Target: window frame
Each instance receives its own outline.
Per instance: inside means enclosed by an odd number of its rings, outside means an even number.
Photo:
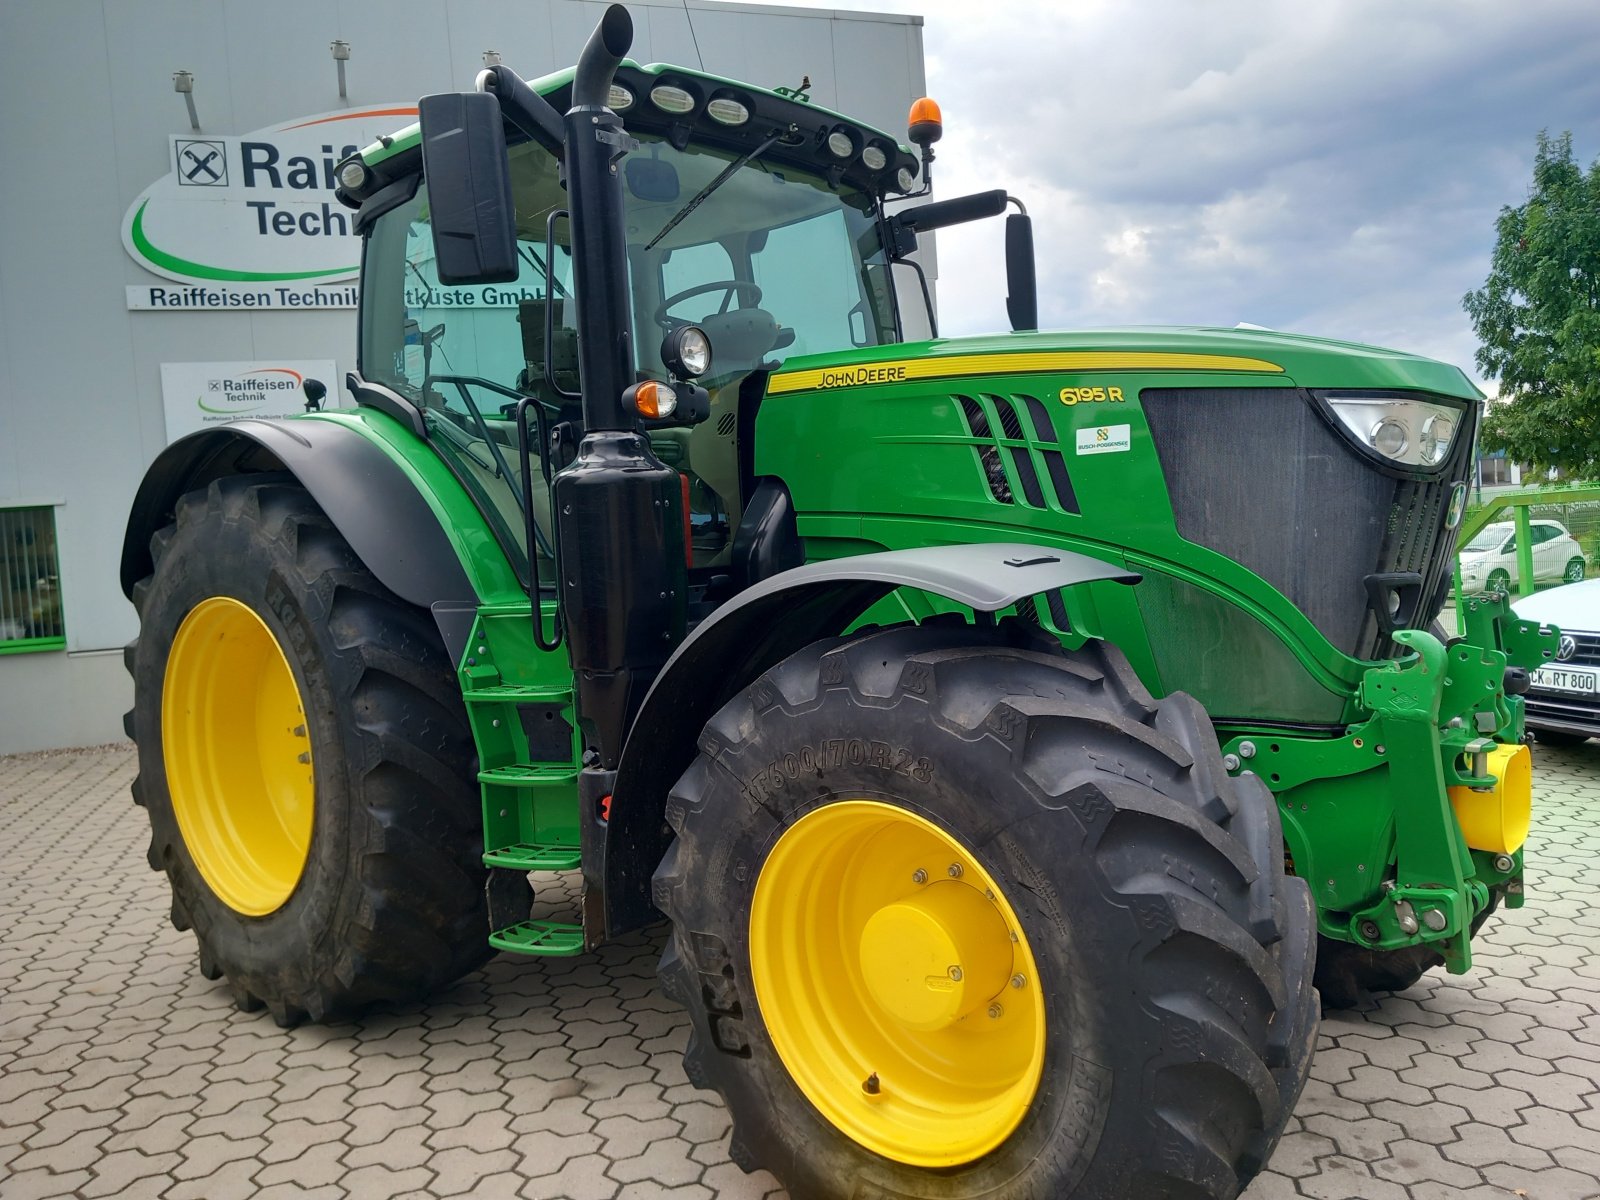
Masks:
[[[0,501],[0,519],[11,513],[36,512],[46,514],[49,520],[51,549],[58,606],[60,613],[58,624],[61,633],[42,637],[0,639],[0,656],[16,654],[64,651],[67,647],[65,604],[61,584],[61,562],[59,528],[55,510],[63,505],[61,501],[22,501]],[[0,542],[0,562],[8,562],[5,543]]]

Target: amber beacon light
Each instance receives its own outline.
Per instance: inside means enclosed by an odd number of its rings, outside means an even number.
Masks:
[[[913,144],[923,147],[929,146],[940,139],[942,135],[942,115],[938,104],[931,97],[921,97],[912,104],[908,119],[908,137]]]

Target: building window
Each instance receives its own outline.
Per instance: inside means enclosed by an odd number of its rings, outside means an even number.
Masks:
[[[1478,486],[1501,486],[1513,484],[1514,480],[1511,467],[1502,450],[1493,454],[1481,456],[1479,460],[1480,477]]]
[[[0,508],[0,654],[65,648],[65,642],[54,515],[50,507]]]

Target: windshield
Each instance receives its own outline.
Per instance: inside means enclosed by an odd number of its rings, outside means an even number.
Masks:
[[[1481,531],[1463,547],[1463,552],[1484,552],[1497,549],[1510,531],[1511,527],[1506,524],[1495,524],[1487,527]]]
[[[814,175],[757,158],[736,171],[687,214],[684,209],[736,160],[732,154],[693,146],[680,152],[664,142],[650,141],[630,159],[626,172],[628,241],[633,271],[635,331],[643,371],[660,370],[652,353],[666,331],[687,321],[705,326],[714,346],[714,376],[736,373],[792,355],[880,344],[895,340],[894,316],[871,196],[847,189],[835,190]]]

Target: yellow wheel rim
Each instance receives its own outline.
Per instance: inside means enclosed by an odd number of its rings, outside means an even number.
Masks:
[[[998,885],[965,847],[930,821],[887,803],[859,800],[829,804],[802,817],[779,838],[757,879],[751,912],[750,955],[757,1002],[779,1056],[801,1090],[826,1119],[865,1148],[893,1160],[916,1166],[946,1167],[972,1161],[1003,1143],[1027,1113],[1043,1072],[1046,1021],[1035,963],[1021,925]]]
[[[162,744],[169,793],[184,843],[205,881],[222,901],[241,914],[260,917],[276,910],[290,897],[302,874],[311,841],[314,805],[312,748],[298,686],[283,649],[258,614],[240,601],[221,596],[207,599],[189,611],[176,633],[165,670],[162,712]]]

